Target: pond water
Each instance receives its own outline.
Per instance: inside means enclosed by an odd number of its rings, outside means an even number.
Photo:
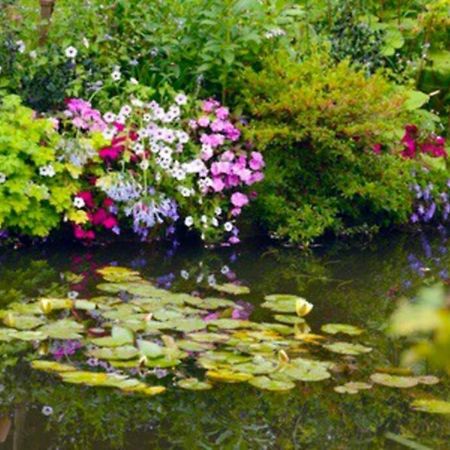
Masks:
[[[138,270],[144,277],[164,288],[181,292],[191,292],[207,287],[208,283],[241,282],[251,289],[245,300],[255,306],[251,318],[255,321],[268,321],[273,313],[260,307],[266,294],[285,293],[300,295],[315,305],[307,321],[313,332],[319,333],[321,325],[328,323],[342,323],[355,325],[367,331],[357,341],[374,349],[371,353],[353,358],[341,356],[342,373],[334,373],[332,379],[317,382],[299,383],[288,392],[271,392],[257,389],[249,384],[215,384],[212,390],[198,392],[186,391],[173,387],[154,397],[127,395],[110,388],[92,388],[62,383],[53,377],[30,369],[26,361],[13,361],[4,354],[0,354],[0,448],[19,450],[26,449],[217,449],[333,449],[416,448],[449,449],[450,425],[448,417],[413,411],[409,405],[416,398],[435,394],[441,398],[448,398],[450,384],[444,379],[436,386],[420,386],[410,389],[396,389],[380,386],[352,395],[336,393],[332,388],[347,381],[366,381],[375,368],[398,366],[404,343],[386,337],[384,327],[400,296],[412,297],[423,284],[439,280],[448,281],[450,264],[450,247],[444,234],[430,235],[398,235],[382,236],[368,243],[351,246],[341,242],[321,247],[308,254],[267,242],[254,241],[232,249],[207,250],[194,245],[159,247],[129,243],[97,248],[47,246],[40,248],[3,251],[0,257],[0,301],[4,309],[8,303],[42,295],[50,287],[56,291],[61,283],[61,274],[69,271],[84,276],[70,287],[79,292],[83,298],[90,298],[99,280],[95,270],[105,265],[118,265]]]

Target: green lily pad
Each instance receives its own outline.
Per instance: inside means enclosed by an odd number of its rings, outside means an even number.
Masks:
[[[305,319],[302,318],[297,316],[291,315],[286,315],[278,314],[273,317],[278,321],[287,324],[292,324],[292,325],[305,323]]]
[[[4,317],[3,321],[6,326],[20,330],[29,330],[34,329],[43,324],[45,322],[38,317],[32,316],[20,315],[9,313]]]
[[[334,335],[339,333],[346,334],[352,336],[356,336],[361,334],[365,331],[355,326],[344,324],[335,323],[331,324],[327,324],[322,326],[321,329],[323,332]]]
[[[123,346],[127,344],[132,344],[134,341],[134,335],[132,331],[126,328],[118,326],[113,326],[111,336],[91,339],[92,343],[98,346],[107,347],[118,347]]]
[[[53,372],[60,373],[64,372],[77,371],[76,367],[66,364],[62,364],[54,361],[36,360],[31,362],[31,367],[34,369],[47,372]]]
[[[286,364],[282,367],[281,372],[285,375],[292,379],[305,382],[323,381],[331,377],[331,375],[328,371],[329,364],[318,361],[298,358]]]
[[[269,360],[262,357],[255,357],[252,361],[238,364],[234,365],[233,369],[239,372],[245,373],[249,373],[253,375],[269,374],[275,371],[278,366],[278,362],[273,360]]]
[[[417,399],[410,405],[414,410],[428,413],[437,414],[446,414],[444,415],[450,414],[450,402],[441,400],[433,399]]]
[[[217,284],[213,286],[214,289],[220,292],[232,295],[243,295],[248,294],[250,293],[250,289],[246,286],[238,285],[231,283],[226,283],[219,285]]]
[[[74,304],[74,308],[79,310],[83,310],[88,311],[95,310],[97,307],[96,303],[91,301],[85,300],[79,299],[81,300],[75,300]]]
[[[204,390],[208,390],[212,388],[212,384],[209,383],[204,381],[201,381],[196,378],[188,378],[180,380],[179,380],[177,384],[178,386],[184,389],[197,391]]]
[[[205,298],[193,297],[191,298],[196,300],[194,301],[187,299],[185,303],[192,304],[200,308],[207,310],[216,310],[220,308],[237,307],[236,303],[230,300],[223,299],[219,298],[209,297]]]
[[[48,337],[56,339],[77,339],[81,338],[81,333],[85,331],[83,325],[73,320],[69,319],[61,319],[41,327],[39,331],[48,335]]]
[[[145,365],[146,367],[155,368],[165,368],[174,367],[180,364],[181,364],[181,359],[171,358],[167,356],[162,356],[162,357],[150,359],[152,358],[150,358],[145,361]]]
[[[416,386],[419,382],[418,378],[416,377],[396,376],[387,374],[379,373],[375,373],[370,376],[370,378],[374,383],[390,387],[401,388],[410,388]]]
[[[360,390],[367,390],[372,388],[372,385],[362,382],[349,382],[345,384],[340,386],[336,386],[334,389],[337,393],[346,394],[355,394],[359,393]]]
[[[156,343],[144,340],[139,340],[137,343],[140,351],[141,353],[142,354],[150,358],[156,358],[160,357],[164,355],[164,348]]]
[[[237,383],[247,381],[253,378],[252,374],[246,373],[240,373],[225,369],[218,369],[216,370],[209,370],[206,372],[206,376],[216,381],[227,383]]]
[[[198,342],[207,343],[223,343],[227,342],[230,338],[228,334],[208,332],[195,332],[197,333],[192,333],[188,335],[188,338]]]
[[[372,348],[364,346],[359,344],[355,344],[344,342],[338,342],[330,344],[325,344],[322,346],[332,352],[340,354],[348,355],[352,355],[354,356],[365,353],[368,353],[372,351]]]
[[[47,339],[48,335],[40,330],[36,331],[21,331],[11,330],[11,336],[15,339],[23,341],[42,341]]]
[[[215,347],[211,344],[187,340],[178,340],[177,344],[179,348],[188,352],[201,352],[213,349]]]
[[[135,271],[131,270],[127,268],[116,266],[107,266],[97,270],[97,272],[107,281],[120,283],[125,282],[133,281],[137,281],[141,279],[139,273]]]
[[[275,380],[264,376],[259,376],[261,377],[256,377],[250,380],[249,384],[260,389],[274,391],[287,391],[295,388],[295,383],[288,381]]]
[[[205,329],[207,325],[202,319],[196,318],[187,318],[183,319],[171,320],[170,325],[174,330],[186,333],[190,333],[191,332]]]
[[[206,323],[208,327],[214,326],[219,328],[220,329],[232,329],[243,328],[247,327],[252,324],[248,321],[231,319],[214,319],[216,320],[211,320],[207,322]]]
[[[138,349],[129,345],[124,346],[111,348],[105,347],[94,349],[89,351],[89,355],[96,358],[106,360],[127,360],[135,358],[139,353]]]
[[[426,376],[421,376],[417,377],[418,380],[420,384],[431,385],[439,384],[440,380],[438,377],[430,375],[424,375]]]

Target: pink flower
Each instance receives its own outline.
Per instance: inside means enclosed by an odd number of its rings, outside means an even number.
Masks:
[[[248,197],[244,194],[239,192],[236,192],[232,194],[231,198],[231,202],[235,207],[240,208],[241,208],[249,203],[249,201]]]
[[[264,179],[264,174],[261,172],[254,172],[251,177],[250,180],[250,185],[255,183],[260,182]]]
[[[205,321],[208,321],[215,320],[219,318],[219,313],[211,313],[203,317],[204,322]]]
[[[210,120],[207,116],[203,116],[199,118],[197,124],[202,127],[207,127],[209,125],[210,121]]]
[[[265,165],[264,161],[263,156],[260,152],[252,152],[251,154],[251,158],[249,164],[249,165],[252,170],[261,170]]]
[[[205,161],[207,161],[212,158],[213,154],[213,150],[212,147],[208,146],[207,147],[202,149],[201,156],[201,158]]]
[[[223,161],[231,162],[235,159],[235,155],[232,151],[228,150],[221,155],[220,159]]]
[[[94,207],[94,203],[92,195],[92,193],[88,191],[83,191],[79,193],[76,196],[82,198],[85,204],[88,208],[92,208]]]
[[[382,145],[378,143],[378,144],[373,145],[372,150],[375,154],[380,155],[381,153]]]
[[[223,120],[225,120],[229,115],[229,109],[226,107],[222,107],[224,106],[217,108],[216,113],[217,118]]]
[[[214,177],[212,181],[212,187],[215,192],[220,192],[225,188],[225,184],[222,180],[221,178],[215,177]]]
[[[118,223],[115,217],[111,216],[108,216],[103,222],[103,226],[108,229],[111,229],[117,226],[118,224]]]
[[[229,243],[232,244],[237,244],[241,241],[240,240],[238,237],[234,236],[233,236],[229,238]]]
[[[234,217],[236,217],[240,215],[242,211],[241,208],[233,208],[231,211],[231,215]]]
[[[215,132],[220,132],[224,130],[224,122],[221,120],[215,120],[211,125],[211,130]]]
[[[220,103],[213,99],[209,99],[204,101],[203,100],[202,107],[203,111],[207,113],[209,113],[213,112],[214,109],[220,106]]]

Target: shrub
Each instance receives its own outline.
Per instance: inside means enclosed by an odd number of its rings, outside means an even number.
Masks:
[[[413,107],[406,93],[393,86],[378,74],[368,78],[361,72],[351,67],[347,61],[334,65],[326,54],[318,52],[299,63],[282,53],[266,58],[262,71],[247,70],[244,74],[246,85],[244,102],[253,119],[248,135],[264,150],[268,164],[267,179],[257,203],[257,215],[267,228],[281,237],[300,243],[307,243],[328,231],[341,232],[350,227],[376,227],[407,222],[412,206],[412,194],[408,187],[413,181],[412,169],[418,164],[412,160],[405,160],[398,155],[403,149],[399,145],[404,125],[411,117]]]
[[[35,117],[34,111],[21,105],[19,98],[14,95],[1,99],[0,108],[0,229],[6,229],[11,232],[40,237],[46,236],[51,230],[59,225],[64,216],[75,219],[78,215],[72,205],[72,196],[79,189],[77,181],[71,176],[70,165],[58,161],[56,149],[60,140],[53,120]]]

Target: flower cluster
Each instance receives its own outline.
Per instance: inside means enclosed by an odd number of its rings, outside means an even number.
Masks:
[[[412,214],[410,219],[412,223],[429,223],[435,220],[443,222],[447,221],[450,215],[450,201],[449,192],[445,190],[441,192],[430,182],[426,187],[422,188],[418,183],[410,187],[413,193],[414,192],[416,200],[413,214]],[[450,178],[447,182],[447,186],[450,190]]]
[[[433,157],[447,157],[447,153],[445,149],[445,140],[443,137],[434,135],[429,135],[424,138],[421,135],[416,125],[407,125],[405,128],[405,133],[401,141],[404,147],[404,148],[401,154],[404,158],[409,159],[414,158],[421,153],[429,155]]]
[[[74,206],[86,212],[88,219],[87,224],[74,226],[76,238],[90,240],[96,238],[92,228],[101,227],[120,233],[119,220],[145,240],[162,229],[166,235],[173,233],[177,222],[182,223],[187,227],[199,230],[202,239],[210,241],[226,238],[228,245],[239,242],[236,219],[255,194],[247,192],[248,187],[263,180],[264,159],[260,152],[252,151],[250,144],[243,142],[238,122],[231,115],[229,109],[212,98],[199,103],[190,102],[187,96],[181,93],[174,97],[172,102],[166,107],[155,101],[148,102],[135,98],[115,112],[100,113],[83,100],[75,99],[68,100],[65,115],[73,126],[87,134],[101,132],[107,144],[100,149],[96,158],[76,158],[86,163],[83,175],[86,179],[86,187],[74,200]]]

